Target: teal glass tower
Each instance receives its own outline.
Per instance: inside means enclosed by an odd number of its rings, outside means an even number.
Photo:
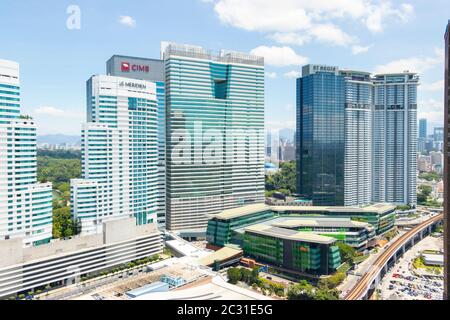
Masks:
[[[264,202],[264,59],[256,56],[233,52],[220,51],[217,55],[197,46],[174,44],[167,44],[164,50],[166,76],[167,140],[167,218],[166,225],[169,230],[176,231],[182,236],[188,238],[204,237],[208,220],[210,216],[219,212],[247,204]]]

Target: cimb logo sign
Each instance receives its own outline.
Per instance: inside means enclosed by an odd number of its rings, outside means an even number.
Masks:
[[[121,71],[124,72],[140,72],[147,73],[150,71],[150,67],[147,65],[130,64],[129,62],[122,62],[121,65]]]

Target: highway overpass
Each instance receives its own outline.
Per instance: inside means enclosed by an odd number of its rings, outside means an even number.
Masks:
[[[390,266],[394,265],[399,258],[410,248],[416,243],[431,233],[436,226],[442,223],[443,218],[443,214],[439,214],[420,224],[401,236],[391,244],[389,246],[375,261],[366,273],[362,276],[354,287],[349,291],[345,297],[345,300],[353,300],[368,299],[380,282],[382,278],[387,272]]]

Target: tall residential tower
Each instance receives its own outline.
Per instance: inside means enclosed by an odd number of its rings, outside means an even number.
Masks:
[[[376,75],[373,80],[375,85],[374,100],[373,131],[373,194],[372,198],[374,202],[387,202],[397,204],[405,204],[416,205],[417,201],[416,192],[417,176],[417,89],[420,80],[417,74],[409,72],[404,73]]]
[[[186,237],[204,237],[209,215],[247,204],[264,202],[264,59],[256,56],[222,50],[219,54],[214,54],[197,46],[174,44],[167,44],[164,51],[166,71],[167,141],[167,226],[169,230],[176,231]]]
[[[52,238],[52,183],[37,183],[36,127],[31,117],[20,116],[20,93],[19,64],[11,61],[0,60],[0,241],[15,238],[22,238],[24,247],[49,243]]]
[[[100,75],[91,77],[87,83],[87,121],[82,130],[82,179],[71,180],[72,208],[73,217],[81,222],[82,233],[98,233],[102,231],[102,222],[134,216],[138,225],[156,223],[157,219],[158,175],[158,141],[156,84],[151,82],[118,77]]]

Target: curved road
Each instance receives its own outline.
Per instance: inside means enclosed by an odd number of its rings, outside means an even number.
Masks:
[[[443,214],[439,214],[426,221],[415,227],[400,237],[392,244],[388,248],[385,252],[380,255],[370,268],[352,289],[348,293],[345,297],[345,300],[356,300],[366,293],[365,292],[375,277],[381,270],[388,261],[394,254],[397,250],[418,233],[432,224],[443,219]]]

